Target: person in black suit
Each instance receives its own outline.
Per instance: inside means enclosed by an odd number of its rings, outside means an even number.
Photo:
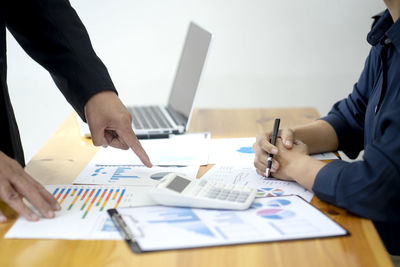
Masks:
[[[151,167],[151,162],[134,133],[131,126],[132,117],[120,100],[106,68],[93,50],[87,31],[75,11],[71,6],[68,0],[1,0],[0,5],[0,120],[2,131],[0,145],[0,198],[16,211],[30,221],[34,221],[40,219],[35,213],[23,203],[22,198],[26,198],[45,218],[54,218],[54,211],[61,209],[53,196],[49,193],[36,181],[24,171],[24,157],[17,125],[10,99],[6,79],[7,68],[6,57],[6,27],[26,52],[30,56],[47,70],[60,90],[82,119],[88,123],[94,145],[111,146],[123,149],[132,148],[146,166]],[[8,220],[0,210],[0,223]]]

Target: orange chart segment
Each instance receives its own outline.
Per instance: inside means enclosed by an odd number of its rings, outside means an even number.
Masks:
[[[123,202],[126,194],[126,189],[122,187],[89,186],[87,185],[58,185],[50,190],[60,204],[62,212],[81,212],[81,219],[86,219],[90,217],[92,213],[96,213],[120,206],[121,202]]]

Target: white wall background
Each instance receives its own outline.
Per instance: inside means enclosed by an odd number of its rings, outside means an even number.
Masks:
[[[189,21],[193,20],[213,33],[213,41],[197,98],[196,107],[221,108],[314,106],[323,114],[327,113],[333,103],[349,94],[360,73],[370,47],[365,40],[372,21],[369,17],[385,9],[383,1],[375,0],[291,0],[287,1],[271,0],[184,0],[70,0],[89,31],[94,48],[107,67],[123,101],[128,104],[166,103],[183,43]],[[27,160],[35,154],[72,110],[55,86],[48,73],[28,57],[9,34],[8,39],[8,82],[19,126]]]

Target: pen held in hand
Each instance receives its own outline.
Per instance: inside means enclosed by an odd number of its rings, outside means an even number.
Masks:
[[[275,118],[274,126],[270,143],[275,146],[276,144],[276,140],[278,135],[280,122],[280,118]],[[270,170],[271,170],[273,154],[268,154],[266,172],[266,177],[269,177],[270,175]]]

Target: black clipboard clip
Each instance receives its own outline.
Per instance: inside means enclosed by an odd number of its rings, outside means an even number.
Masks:
[[[118,212],[117,209],[108,209],[107,212],[111,219],[114,224],[119,231],[121,235],[127,243],[131,250],[135,253],[142,253],[142,250],[138,244],[135,236],[127,225],[122,217]]]

